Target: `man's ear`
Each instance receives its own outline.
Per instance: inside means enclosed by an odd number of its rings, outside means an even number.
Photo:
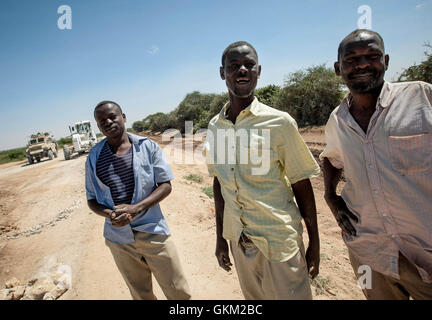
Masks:
[[[125,123],[126,121],[126,116],[123,112],[122,116],[124,120]]]
[[[389,56],[387,53],[385,56],[385,70],[387,71],[389,63]]]
[[[225,76],[224,69],[221,65],[220,70],[220,76],[222,80],[225,80]]]
[[[336,75],[340,76],[340,65],[338,61],[334,63],[334,68]]]
[[[261,71],[261,65],[258,65],[258,79],[260,77]]]

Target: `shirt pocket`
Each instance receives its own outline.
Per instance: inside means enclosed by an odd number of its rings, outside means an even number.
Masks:
[[[392,169],[402,174],[410,174],[428,172],[432,166],[432,135],[429,133],[423,133],[423,134],[404,136],[389,136],[389,152],[390,150]]]

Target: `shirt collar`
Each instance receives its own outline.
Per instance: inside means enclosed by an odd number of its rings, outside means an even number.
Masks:
[[[391,91],[391,86],[392,84],[386,81],[385,80],[379,97],[377,101],[377,104],[381,105],[381,107],[385,108],[389,106],[391,103],[392,98]]]
[[[129,133],[127,133],[128,136],[132,144],[137,145],[138,145],[143,141],[149,138],[146,137],[137,135]]]
[[[380,94],[377,100],[377,107],[380,106],[383,108],[385,108],[389,106],[391,102],[392,97],[391,92],[391,83],[384,81]],[[342,112],[348,112],[348,111],[350,107],[350,103],[352,98],[352,94],[349,92],[344,98],[342,102],[338,111],[338,115]]]
[[[256,96],[254,99],[250,105],[244,109],[250,111],[253,115],[257,116],[259,112],[260,108],[260,104]],[[221,111],[220,116],[221,114],[222,119],[228,119],[228,113],[230,105],[230,104],[229,100],[224,106]]]

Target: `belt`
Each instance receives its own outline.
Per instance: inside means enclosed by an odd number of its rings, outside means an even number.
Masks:
[[[240,237],[239,241],[245,243],[253,243],[251,239],[249,238],[242,232],[240,236]]]

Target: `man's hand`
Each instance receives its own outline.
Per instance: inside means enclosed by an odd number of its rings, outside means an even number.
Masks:
[[[320,254],[320,249],[319,242],[315,242],[313,243],[309,243],[308,249],[306,251],[306,259],[308,271],[311,278],[313,279],[319,274]]]
[[[217,258],[219,264],[223,269],[227,271],[231,271],[231,269],[232,263],[230,262],[228,245],[226,240],[224,239],[218,239],[217,241],[215,254]]]
[[[313,189],[309,179],[303,179],[291,185],[299,208],[300,213],[305,222],[309,239],[309,244],[305,256],[309,275],[313,278],[317,276],[319,272],[320,254],[319,233],[318,231],[317,214]]]
[[[111,222],[113,226],[117,227],[121,227],[126,225],[130,223],[135,216],[140,212],[138,207],[135,205],[125,204],[121,204],[117,206],[114,206],[114,211],[115,217],[112,213],[111,218]]]
[[[347,207],[345,201],[338,195],[335,194],[331,196],[325,196],[325,199],[333,214],[340,228],[347,234],[352,236],[356,236],[356,230],[352,223],[351,223],[350,219],[357,223],[358,219]]]

